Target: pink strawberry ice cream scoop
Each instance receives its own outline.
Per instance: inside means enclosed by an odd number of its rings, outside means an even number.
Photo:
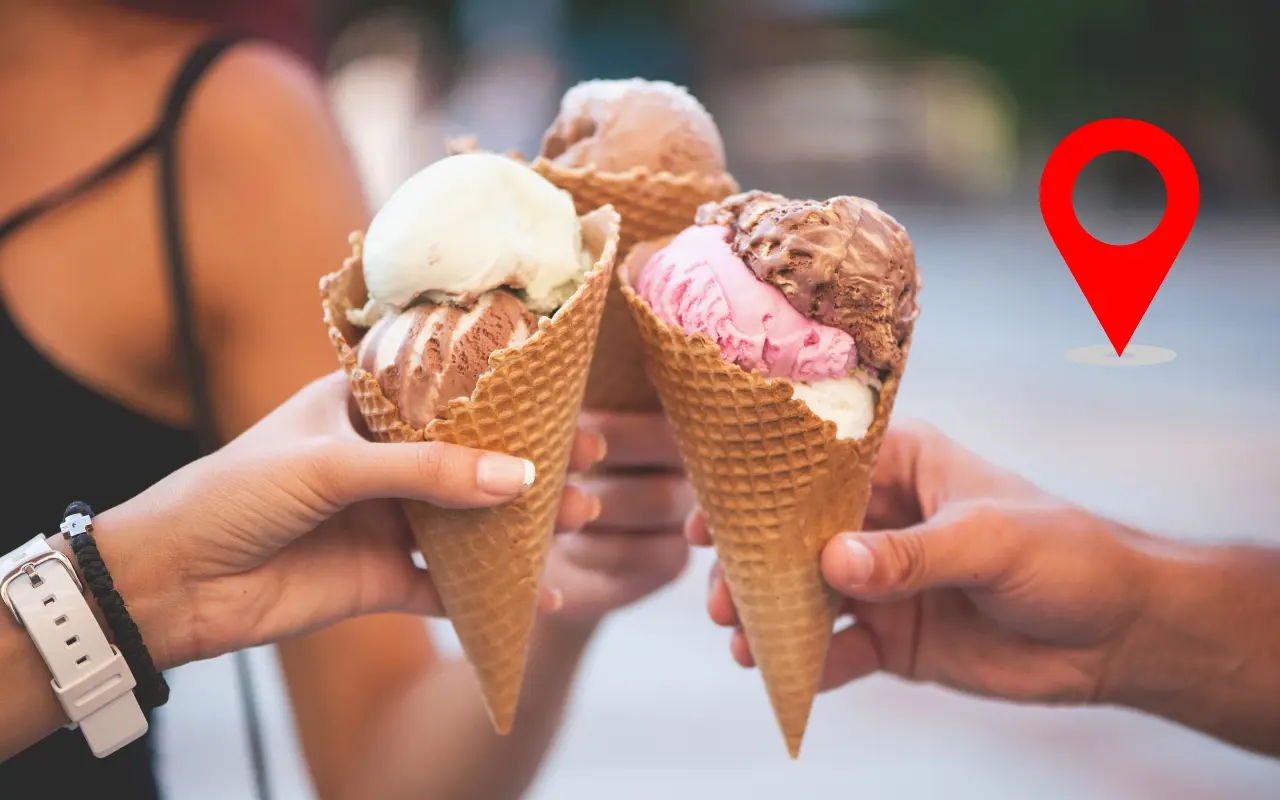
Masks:
[[[919,309],[916,297],[921,284],[912,241],[901,224],[870,200],[843,195],[823,201],[794,200],[761,191],[748,191],[699,208],[695,222],[701,225],[724,225],[730,230],[730,247],[757,279],[777,287],[798,312],[820,323],[845,331],[855,337],[862,362],[878,371],[901,371],[906,355],[903,346],[913,328]]]
[[[845,378],[859,365],[854,338],[846,332],[817,323],[800,314],[777,287],[758,279],[731,247],[729,228],[717,225],[699,225],[686,229],[649,260],[635,279],[634,288],[659,318],[691,335],[703,333],[719,345],[723,358],[749,371],[758,370],[763,376],[809,382]]]
[[[648,260],[633,278],[633,288],[660,320],[691,335],[704,334],[717,344],[724,360],[772,379],[790,380],[794,398],[803,402],[813,414],[835,424],[837,438],[859,438],[868,432],[877,412],[879,392],[889,374],[901,374],[918,309],[916,295],[921,283],[911,241],[904,228],[870,201],[843,196],[823,202],[797,201],[762,192],[748,192],[700,207],[694,223]]]

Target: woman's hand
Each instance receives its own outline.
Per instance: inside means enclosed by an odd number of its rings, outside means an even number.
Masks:
[[[592,625],[609,612],[635,602],[675,579],[688,563],[689,547],[682,533],[683,522],[693,508],[693,498],[666,418],[659,414],[583,412],[579,426],[598,435],[609,444],[598,468],[578,478],[574,498],[566,498],[565,508],[581,507],[588,524],[581,529],[559,536],[550,555],[545,583],[563,593],[563,605],[554,618]]]
[[[1099,699],[1113,678],[1112,665],[1145,605],[1152,577],[1136,543],[1138,535],[1051,496],[1013,474],[989,464],[929,426],[913,423],[891,425],[879,457],[864,532],[841,534],[824,549],[821,568],[829,583],[848,598],[842,611],[857,621],[832,637],[823,683],[826,690],[881,670],[914,680],[935,682],[976,694],[1026,701],[1079,703]],[[717,566],[713,572],[708,609],[713,621],[729,627],[739,624],[730,595]],[[740,628],[730,643],[735,660],[746,667],[754,663]],[[704,517],[691,518],[688,533],[694,544],[710,545]]]
[[[223,449],[182,469],[128,503],[97,516],[94,524],[108,564],[115,549],[124,561],[145,550],[144,568],[121,566],[117,583],[132,609],[130,580],[150,588],[137,600],[145,611],[138,624],[164,667],[304,633],[358,614],[394,610],[423,615],[441,615],[441,604],[429,574],[412,563],[413,537],[396,501],[381,498],[406,498],[457,508],[493,506],[511,500],[525,488],[527,463],[518,458],[441,443],[384,444],[367,442],[353,427],[349,410],[350,386],[339,372],[311,384]],[[602,446],[592,433],[575,441],[572,469],[585,469]],[[584,507],[577,502],[564,505],[558,527],[571,530],[584,524]],[[158,620],[148,631],[147,616]],[[555,601],[544,592],[545,605]]]

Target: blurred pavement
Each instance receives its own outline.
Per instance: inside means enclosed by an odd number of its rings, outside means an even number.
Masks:
[[[922,314],[897,413],[926,418],[986,456],[1025,473],[1050,490],[1132,523],[1173,534],[1214,538],[1279,536],[1280,496],[1274,490],[1280,458],[1280,267],[1280,226],[1274,218],[1227,222],[1206,211],[1133,341],[1174,349],[1177,360],[1151,367],[1107,368],[1069,364],[1062,355],[1070,348],[1106,340],[1049,239],[1033,202],[1019,211],[957,211],[889,206],[913,234],[925,280]],[[1121,711],[1018,708],[876,677],[818,699],[800,762],[789,762],[757,674],[738,669],[727,656],[726,635],[703,614],[707,554],[702,554],[677,586],[614,619],[596,644],[563,738],[530,800],[636,800],[729,797],[739,800],[848,797],[946,798],[1259,798],[1280,796],[1280,763],[1253,756],[1168,724]],[[224,659],[182,668],[172,676],[174,692],[161,723],[167,796],[176,800],[252,797],[231,661]],[[294,743],[272,655],[255,652],[278,800],[312,797]],[[1153,214],[1115,221],[1115,241],[1140,239]]]

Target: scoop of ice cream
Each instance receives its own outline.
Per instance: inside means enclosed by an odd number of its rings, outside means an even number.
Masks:
[[[717,344],[724,359],[747,370],[757,370],[765,377],[791,379],[797,399],[802,399],[814,414],[836,423],[838,438],[856,438],[865,434],[874,416],[878,380],[862,367],[854,339],[846,332],[813,321],[796,311],[777,288],[756,278],[728,243],[728,228],[703,224],[686,229],[650,258],[633,281],[635,290],[661,320],[690,334],[704,334]]]
[[[821,418],[835,423],[837,439],[855,439],[864,436],[874,420],[877,401],[876,389],[860,378],[851,377],[842,379],[818,381],[812,383],[795,382],[793,396],[805,402],[810,411]]]
[[[385,316],[370,329],[360,342],[356,356],[360,367],[375,376],[388,399],[397,407],[402,418],[415,427],[424,427],[442,411],[452,399],[470,396],[478,380],[489,369],[488,358],[494,351],[523,343],[536,329],[536,320],[521,301],[508,292],[499,290],[482,294],[471,308],[464,309],[451,305],[416,305],[402,313]]]
[[[661,320],[684,329],[687,334],[706,334],[718,345],[725,360],[768,377],[785,377],[802,382],[846,377],[859,364],[854,339],[845,332],[813,322],[795,310],[775,287],[756,279],[727,243],[728,229],[716,226],[692,226],[681,233],[642,267],[633,286]]]
[[[363,243],[363,267],[370,303],[355,322],[370,325],[387,310],[400,311],[420,300],[468,305],[485,292],[501,286],[517,290],[533,313],[551,313],[574,293],[592,264],[583,246],[581,229],[571,196],[517,161],[493,154],[469,153],[447,157],[431,164],[401,185],[371,222]]]
[[[794,309],[809,318],[853,335],[864,362],[879,370],[901,369],[905,357],[901,348],[918,314],[916,295],[920,285],[913,244],[902,225],[871,201],[844,195],[825,201],[795,201],[764,192],[746,192],[700,207],[696,219],[698,224],[728,227],[732,251],[762,280],[778,287]]]
[[[564,95],[558,116],[544,136],[541,155],[564,167],[590,167],[603,172],[623,172],[638,166],[678,174],[694,173],[716,175],[726,172],[723,140],[710,114],[687,90],[670,83],[633,78],[626,80],[595,80],[577,84]]]

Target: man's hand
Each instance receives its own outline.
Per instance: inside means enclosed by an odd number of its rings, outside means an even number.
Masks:
[[[1017,476],[989,464],[930,427],[913,423],[891,426],[879,457],[864,531],[836,536],[823,551],[822,569],[829,583],[848,598],[842,611],[857,623],[834,634],[822,686],[828,690],[881,669],[912,680],[936,682],[976,694],[1026,701],[1079,703],[1097,700],[1115,654],[1144,608],[1148,579],[1142,561],[1120,527],[1052,497]],[[739,624],[729,593],[717,567],[712,582],[708,609],[714,621],[730,627]],[[740,627],[732,639],[733,656],[746,667],[754,663]],[[710,544],[703,517],[692,518],[688,532],[694,544]]]
[[[832,638],[823,683],[826,690],[881,670],[913,680],[934,682],[982,696],[1046,703],[1110,703],[1144,710],[1260,752],[1280,755],[1280,642],[1274,622],[1280,615],[1280,549],[1254,546],[1203,546],[1163,539],[1113,523],[1051,496],[1016,475],[991,465],[925,424],[903,423],[891,426],[878,459],[864,532],[839,534],[824,549],[821,568],[828,582],[847,599],[842,610],[856,622]],[[713,570],[709,614],[720,625],[738,625],[729,591],[717,569]],[[695,513],[686,530],[693,544],[710,545],[705,519]],[[733,656],[746,667],[754,663],[740,628],[731,639]]]

